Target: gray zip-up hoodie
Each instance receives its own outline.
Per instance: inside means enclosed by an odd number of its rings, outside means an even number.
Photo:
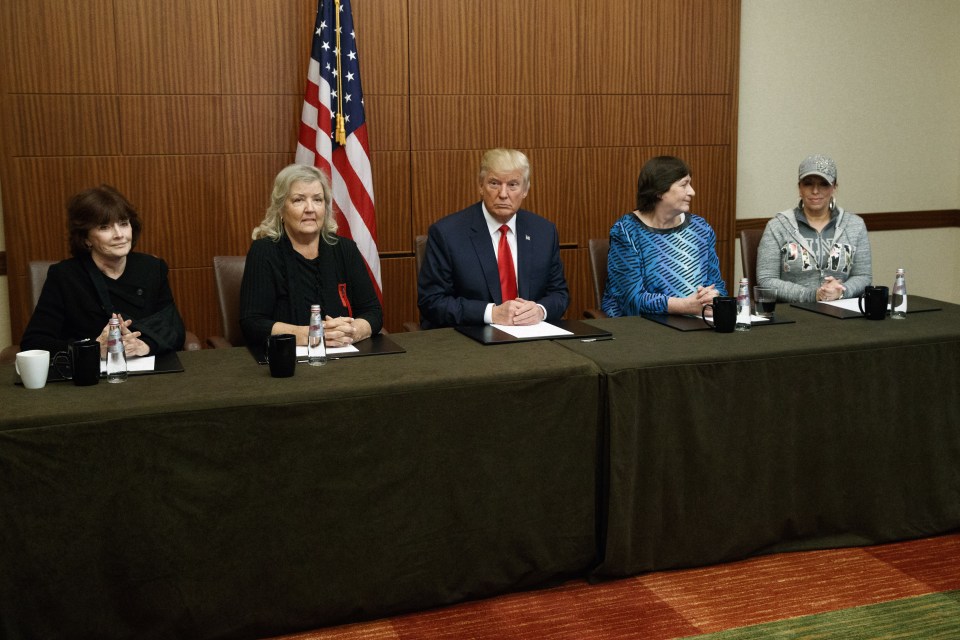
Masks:
[[[815,240],[805,239],[798,228],[797,209],[788,209],[777,214],[768,222],[758,247],[756,273],[759,286],[777,288],[777,301],[792,302],[813,302],[822,277],[831,276],[842,281],[845,288],[843,298],[858,297],[872,281],[871,252],[865,224],[860,217],[837,206],[837,213],[825,236],[818,233]]]

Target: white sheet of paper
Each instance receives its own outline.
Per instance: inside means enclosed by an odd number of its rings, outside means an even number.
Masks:
[[[348,345],[341,347],[327,347],[326,352],[328,356],[334,356],[340,354],[359,352],[359,349],[352,345]],[[307,358],[307,347],[305,346],[297,346],[297,358]]]
[[[155,356],[150,355],[146,356],[134,356],[126,358],[127,368],[128,373],[131,372],[136,372],[153,371],[155,368]],[[106,373],[106,360],[100,360],[100,373]]]
[[[828,301],[823,301],[820,303],[845,309],[847,310],[859,312],[859,298],[845,298],[840,300]]]
[[[826,304],[837,307],[860,313],[859,302],[859,298],[846,298],[833,301],[825,301],[820,304]],[[887,308],[889,311],[890,307],[890,303],[888,303]]]
[[[528,338],[573,335],[571,331],[565,330],[546,322],[541,322],[535,325],[521,326],[494,324],[490,325],[517,338]]]

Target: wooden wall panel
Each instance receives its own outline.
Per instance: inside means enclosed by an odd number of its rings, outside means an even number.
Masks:
[[[217,153],[224,153],[222,110],[222,99],[218,96],[149,96],[123,95],[119,97],[123,147],[123,154],[128,155],[155,155]]]
[[[501,74],[512,73],[512,67],[504,68],[499,67],[496,48],[498,44],[497,31],[506,27],[501,22],[507,17],[495,12],[489,3],[466,0],[417,0],[410,5],[410,95],[478,94],[499,95],[498,81]],[[520,28],[519,24],[512,21],[509,28]]]
[[[598,95],[585,98],[589,132],[587,136],[592,146],[710,145],[727,145],[733,142],[728,124],[735,108],[731,97],[726,95],[640,95],[620,96]]]
[[[120,120],[117,96],[78,95],[15,94],[7,97],[12,101],[13,126],[8,127],[13,156],[50,156],[115,155],[121,152]]]
[[[123,94],[216,94],[221,92],[221,62],[218,32],[218,0],[125,0],[116,3],[116,33],[111,35],[117,43],[118,77],[119,91]]]
[[[411,172],[409,153],[400,151],[372,152],[371,165],[372,165],[378,241],[378,251],[382,254],[405,252],[412,252],[413,240],[411,212],[411,194],[410,190]]]
[[[9,66],[10,93],[48,93],[79,94],[114,93],[117,87],[117,75],[113,0],[5,0],[3,11],[8,12],[6,24],[2,27],[4,40],[9,42],[9,56],[3,66]]]
[[[496,30],[488,35],[485,27],[476,30],[478,37],[496,41],[495,67],[486,66],[478,73],[491,73],[497,78],[496,91],[497,95],[526,94],[542,95],[557,94],[571,95],[578,93],[578,71],[581,54],[577,34],[579,5],[586,4],[579,0],[498,0],[492,3],[478,3],[484,7],[483,20],[491,22],[490,28]]]
[[[411,134],[410,127],[411,123],[410,100],[409,96],[379,95],[372,95],[366,94],[364,98],[365,115],[367,123],[368,137],[371,152],[384,151],[408,151],[411,147]]]
[[[358,54],[360,59],[362,86],[365,96],[401,95],[406,96],[409,92],[410,69],[408,16],[410,0],[354,0],[352,4]],[[306,0],[311,3],[315,14],[317,4],[314,0]],[[413,0],[414,4],[419,4],[421,0]]]
[[[297,133],[303,102],[303,95],[224,95],[222,99],[222,120],[219,125],[222,132],[224,151],[229,154],[244,153],[289,153],[292,160],[297,141]]]
[[[597,0],[580,4],[582,21],[581,68],[594,71],[581,75],[582,88],[585,93],[639,94],[722,94],[734,91],[737,70],[739,26],[739,0]]]
[[[580,147],[588,137],[585,125],[587,121],[581,97],[565,95],[553,96],[516,96],[435,95],[411,97],[411,141],[413,150],[435,150],[468,148],[480,151],[497,146],[505,146],[523,149],[542,147]]]
[[[316,0],[283,1],[265,0],[235,0],[220,3],[218,15],[219,24],[220,60],[222,67],[223,91],[227,94],[298,94],[302,98],[306,80],[307,67],[317,8]]]

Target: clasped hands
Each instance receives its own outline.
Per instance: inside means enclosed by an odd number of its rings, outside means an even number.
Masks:
[[[517,298],[505,302],[500,305],[494,305],[492,309],[492,320],[494,324],[508,325],[534,325],[544,320],[544,316],[543,311],[539,305],[532,301]]]
[[[121,337],[124,348],[124,353],[126,357],[137,356],[145,356],[149,354],[150,350],[149,345],[140,339],[141,331],[132,331],[128,328],[132,323],[132,319],[124,319],[121,314],[114,313],[111,318],[118,318],[120,325]],[[100,355],[101,359],[106,359],[109,337],[109,321],[96,339],[100,346]]]
[[[845,290],[842,281],[831,276],[826,276],[819,287],[816,292],[816,301],[828,301],[839,300],[842,296]]]
[[[359,320],[349,317],[336,317],[326,316],[324,322],[324,333],[325,345],[329,347],[341,347],[350,345],[369,337],[370,330],[368,323],[364,320]]]
[[[714,298],[721,295],[713,284],[708,286],[698,286],[696,290],[685,298],[681,299],[685,307],[687,307],[684,311],[689,314],[700,315],[705,305],[712,304]],[[711,315],[708,310],[707,315]]]

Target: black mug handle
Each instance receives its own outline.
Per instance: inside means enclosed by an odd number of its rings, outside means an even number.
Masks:
[[[715,325],[707,320],[705,316],[706,307],[710,307],[712,312],[714,312],[714,305],[711,303],[702,306],[701,317],[702,319],[707,326],[713,328]]]
[[[866,294],[865,292],[859,296],[858,301],[858,307],[862,315],[866,315],[863,304],[864,304],[864,298]]]

